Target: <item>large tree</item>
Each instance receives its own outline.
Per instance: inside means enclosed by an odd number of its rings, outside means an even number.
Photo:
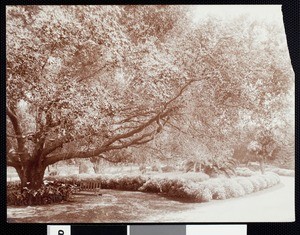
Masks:
[[[162,40],[162,35],[149,30],[149,40],[140,42],[132,39],[131,30],[132,23],[128,25],[128,17],[137,9],[119,6],[9,6],[7,10],[7,105],[6,110],[7,118],[7,165],[15,168],[20,176],[22,186],[37,188],[41,185],[46,167],[59,161],[74,158],[86,158],[98,156],[103,153],[149,142],[159,133],[168,121],[169,116],[176,112],[176,101],[193,81],[182,78],[172,63],[172,58],[157,46]],[[152,6],[143,10],[145,17],[133,19],[136,32],[142,31],[149,21],[148,17],[156,8],[160,12],[152,17],[164,16],[165,22],[157,22],[165,32],[172,29],[175,21],[171,10],[167,7],[162,10],[160,6]],[[165,23],[169,20],[170,24],[165,28]]]

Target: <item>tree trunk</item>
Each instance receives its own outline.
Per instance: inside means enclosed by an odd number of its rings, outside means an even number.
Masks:
[[[16,169],[16,170],[18,174],[21,181],[21,188],[26,187],[30,189],[36,189],[40,188],[43,184],[43,180],[45,171],[46,170],[46,166],[40,165],[38,163],[32,162],[28,162],[21,168]]]
[[[84,174],[89,172],[89,170],[88,165],[84,162],[80,162],[79,167],[79,174]]]
[[[262,174],[266,173],[265,172],[264,160],[262,159],[260,160],[259,161],[260,169]]]
[[[95,158],[90,158],[90,160],[93,165],[93,169],[96,174],[97,174],[101,173],[102,168],[102,164],[101,164],[103,161],[104,160],[99,157],[93,157]]]
[[[93,167],[95,173],[97,174],[101,173],[101,169],[100,165],[98,165],[94,164]]]

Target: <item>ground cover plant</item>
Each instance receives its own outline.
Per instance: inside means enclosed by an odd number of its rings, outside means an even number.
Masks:
[[[60,182],[45,182],[45,184],[40,188],[36,190],[32,189],[28,189],[26,186],[20,189],[21,185],[16,183],[12,184],[8,184],[7,189],[7,205],[24,206],[42,205],[47,204],[57,203],[69,200],[72,194],[76,189],[75,185],[59,183]]]

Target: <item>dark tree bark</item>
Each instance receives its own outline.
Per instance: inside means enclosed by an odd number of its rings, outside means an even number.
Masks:
[[[17,167],[15,168],[17,172],[21,182],[21,188],[26,187],[30,189],[37,189],[41,187],[43,183],[44,174],[46,169],[46,166],[37,164],[36,162],[32,161],[28,161],[27,164],[23,164],[23,166],[21,167]]]
[[[263,159],[260,159],[259,162],[261,173],[264,174],[265,172],[265,164]]]

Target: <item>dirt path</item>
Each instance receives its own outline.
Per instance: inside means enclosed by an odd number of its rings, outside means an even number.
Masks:
[[[72,203],[67,203],[30,207],[8,207],[7,212],[8,222],[35,223],[85,223],[142,222],[222,222],[279,221],[291,221],[294,217],[294,178],[290,177],[281,177],[282,182],[278,185],[272,188],[240,198],[231,199],[220,201],[214,201],[207,203],[188,203],[171,200],[160,196],[156,194],[111,190],[102,190],[103,196],[75,196]]]

